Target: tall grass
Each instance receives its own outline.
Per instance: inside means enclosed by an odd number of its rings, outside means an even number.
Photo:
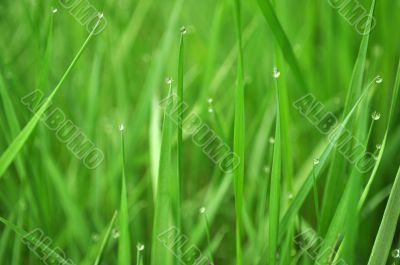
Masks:
[[[0,142],[0,264],[22,265],[50,263],[51,259],[61,264],[70,260],[83,265],[119,264],[154,265],[200,264],[311,265],[324,264],[379,265],[399,263],[399,246],[400,129],[398,116],[400,80],[399,50],[400,44],[398,6],[395,2],[370,0],[350,1],[342,8],[332,6],[333,1],[302,1],[244,0],[204,1],[184,0],[164,1],[144,0],[119,2],[90,0],[92,6],[103,13],[108,26],[99,35],[79,23],[79,8],[67,9],[56,1],[4,1],[0,3]],[[74,154],[69,146],[41,121],[54,119],[50,112],[56,107],[104,153],[104,159],[98,168],[88,169]],[[361,152],[373,155],[373,164],[368,172],[362,172],[347,156],[359,144],[366,148]],[[34,115],[20,100],[35,90],[41,90],[47,99],[37,105]],[[324,132],[326,114],[337,119],[335,134],[329,135]],[[39,228],[51,244],[44,244],[26,234]],[[366,34],[360,35],[353,24],[362,10]],[[229,164],[235,156],[241,158],[238,167]],[[127,128],[119,134],[117,128],[122,120]],[[314,102],[298,101],[308,95]],[[162,105],[166,96],[174,100]]]

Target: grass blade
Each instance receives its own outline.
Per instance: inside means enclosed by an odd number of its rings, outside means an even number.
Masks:
[[[387,139],[392,121],[396,111],[397,102],[399,94],[400,82],[400,59],[399,61],[397,71],[396,78],[393,91],[391,106],[389,112],[389,117],[386,130],[385,133],[380,152],[379,152],[376,164],[368,180],[368,182],[361,196],[358,206],[359,211],[360,211],[365,202],[366,199],[368,195],[373,182],[374,182],[378,168],[382,159],[383,155],[386,145]]]
[[[374,79],[365,90],[361,96],[347,115],[335,132],[335,136],[325,149],[320,157],[319,162],[311,171],[301,187],[294,197],[292,202],[282,218],[280,226],[281,228],[279,232],[279,239],[281,240],[283,237],[287,227],[293,219],[300,209],[305,200],[308,195],[314,184],[314,173],[315,175],[315,179],[318,180],[324,167],[328,164],[330,156],[341,134],[343,133],[344,129],[360,103],[365,96],[372,87],[376,84]]]
[[[124,129],[125,131],[124,125],[121,124],[120,130],[121,132],[122,163],[121,165],[122,169],[121,192],[120,210],[119,225],[119,231],[120,235],[118,247],[118,265],[130,265],[131,263],[130,245],[129,220],[129,216],[127,196],[126,178],[125,169],[124,141]]]
[[[279,103],[279,99],[277,99],[277,116],[275,134],[275,143],[274,148],[272,168],[271,177],[270,192],[269,207],[269,234],[268,257],[268,264],[275,265],[276,263],[276,256],[278,245],[278,238],[280,210],[280,206],[281,198],[280,194],[281,170],[281,129],[281,121]],[[276,89],[277,97],[279,97],[278,85],[276,80],[275,85]]]
[[[378,265],[385,264],[387,260],[391,247],[400,213],[400,167],[399,168],[395,180],[394,184],[391,191],[385,210],[382,221],[379,228],[374,244],[369,261],[368,260],[368,265]]]
[[[32,234],[25,231],[21,228],[10,222],[6,219],[0,216],[0,221],[16,233],[16,235],[20,237],[25,243],[30,248],[34,249],[38,253],[43,253],[45,256],[47,261],[53,260],[61,264],[69,264],[71,260],[67,260],[60,255],[53,247],[48,245],[48,237],[43,237],[42,232],[39,239],[32,233]],[[40,251],[36,250],[40,248]]]
[[[242,249],[241,243],[242,235],[242,220],[243,198],[244,160],[245,127],[244,114],[245,110],[244,103],[244,80],[243,57],[242,39],[241,18],[241,13],[240,0],[235,0],[235,16],[237,37],[238,49],[237,74],[237,84],[235,94],[235,107],[234,130],[234,153],[240,158],[240,162],[234,173],[235,200],[236,218],[236,264],[239,265],[243,264]]]
[[[162,137],[160,154],[159,169],[158,184],[155,205],[155,211],[153,224],[151,258],[151,265],[165,264],[168,259],[168,253],[166,247],[158,240],[158,236],[169,228],[170,210],[170,178],[173,171],[171,168],[172,128],[173,122],[169,116],[172,112],[173,102],[171,102],[165,106],[162,133]],[[169,99],[173,100],[172,93],[172,85],[171,83],[168,95]]]
[[[274,35],[276,41],[279,46],[281,51],[299,83],[303,93],[305,93],[309,90],[300,68],[299,64],[296,58],[291,44],[285,32],[282,27],[271,3],[269,1],[271,0],[258,0],[259,6],[264,16]]]
[[[6,150],[0,157],[0,178],[2,177],[7,169],[13,161],[27,140],[38,123],[41,117],[46,110],[52,100],[57,93],[64,82],[76,64],[94,34],[94,33],[102,18],[100,17],[95,26],[81,47],[69,66],[63,75],[61,79],[52,92],[28,123],[22,130]]]
[[[321,221],[321,233],[324,234],[328,227],[338,201],[342,188],[340,184],[340,180],[345,172],[345,165],[346,163],[342,157],[335,151],[333,157],[330,170],[327,179],[327,184],[325,185],[324,196],[322,204]],[[363,36],[359,49],[358,55],[354,66],[345,104],[343,115],[349,112],[353,105],[353,104],[361,94],[362,84],[364,77],[365,66],[367,55],[370,34],[368,33]],[[372,3],[367,24],[370,29],[375,6],[375,0],[373,0]],[[341,187],[339,191],[338,187]]]
[[[101,243],[97,256],[95,260],[94,265],[99,265],[106,245],[109,239],[111,234],[112,228],[113,227],[117,216],[117,212],[114,212],[114,213],[111,220],[109,225]]]
[[[132,120],[132,128],[139,128],[132,132],[133,136],[132,139],[137,139],[140,132],[147,120],[148,119],[149,107],[151,103],[152,96],[162,80],[163,70],[170,52],[174,38],[175,30],[181,9],[183,4],[183,0],[176,0],[175,3],[171,9],[170,17],[166,29],[159,46],[154,55],[157,60],[153,60],[147,75],[143,90],[139,97],[138,104],[134,112],[135,119]],[[131,149],[135,150],[139,142],[135,141],[130,144]]]

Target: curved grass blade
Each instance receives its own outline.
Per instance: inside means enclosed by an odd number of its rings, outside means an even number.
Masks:
[[[374,167],[362,194],[358,202],[357,209],[358,213],[356,214],[361,214],[361,211],[364,204],[368,195],[370,189],[375,178],[382,159],[386,144],[389,131],[394,113],[395,113],[398,94],[398,92],[400,85],[400,60],[397,72],[396,79],[394,87],[392,99],[391,106],[389,110],[389,117],[383,141],[377,158]],[[339,258],[339,256],[343,250],[348,250],[348,247],[341,243],[338,253],[336,254],[336,258]],[[350,229],[350,232],[355,229]],[[349,260],[347,257],[346,259],[348,262]],[[354,191],[351,192],[354,193]]]
[[[399,94],[400,80],[400,60],[399,60],[394,88],[392,98],[391,106],[389,111],[389,115],[387,127],[385,133],[380,152],[379,153],[377,161],[371,175],[365,188],[363,192],[358,205],[358,209],[361,210],[362,206],[363,206],[368,195],[373,182],[375,179],[378,168],[382,159],[383,154],[385,149],[388,135],[391,124],[396,111],[396,107]]]
[[[347,115],[341,124],[334,133],[334,138],[330,141],[328,145],[323,152],[319,160],[319,164],[315,166],[309,174],[307,178],[299,190],[294,197],[292,202],[281,220],[279,235],[279,240],[282,240],[288,226],[300,209],[305,200],[308,195],[314,184],[314,173],[317,181],[324,167],[328,164],[330,156],[337,142],[344,130],[347,124],[362,100],[368,92],[376,84],[374,79],[368,86]]]
[[[117,214],[117,210],[113,215],[109,225],[101,243],[97,256],[95,260],[94,265],[99,265],[104,251],[106,245],[109,239],[111,234],[112,228],[114,224],[118,213]]]
[[[298,62],[293,51],[292,45],[291,45],[289,40],[284,30],[281,25],[272,5],[268,0],[257,0],[260,8],[264,16],[274,35],[276,41],[279,46],[281,51],[299,83],[303,93],[310,91],[308,87],[302,73]]]
[[[368,265],[378,265],[385,264],[387,260],[389,254],[400,213],[400,167],[399,167],[392,190],[391,191],[379,229],[374,244],[369,261],[368,260]]]
[[[360,213],[360,216],[361,220],[364,220],[374,212],[376,211],[378,207],[386,201],[389,196],[391,191],[392,185],[389,185],[374,194],[370,200],[365,205]]]
[[[162,133],[162,137],[160,153],[158,180],[158,184],[155,205],[152,238],[151,261],[151,265],[165,264],[169,257],[167,248],[158,240],[158,236],[169,229],[170,211],[170,178],[173,171],[171,168],[172,130],[173,121],[169,115],[171,114],[174,103],[174,98],[172,92],[172,83],[169,88],[168,98],[170,101],[166,106],[164,114]]]
[[[0,157],[0,178],[2,177],[7,169],[13,161],[27,140],[38,123],[41,117],[46,110],[49,105],[51,101],[57,93],[64,82],[74,67],[93,36],[102,18],[101,16],[100,16],[95,26],[81,47],[69,66],[59,82],[51,93],[28,123],[22,130],[6,150]]]
[[[6,226],[5,229],[2,230],[2,233],[0,239],[0,261],[1,263],[5,263],[5,255],[8,245],[8,243],[10,239],[11,228],[8,226]],[[8,219],[12,221],[10,222],[14,222],[14,220],[16,217],[17,212],[15,211],[12,213],[11,213],[9,218]]]
[[[35,237],[35,233],[31,232],[29,233],[25,231],[21,228],[2,217],[0,217],[0,221],[17,234],[29,248],[35,249],[35,252],[45,255],[46,260],[53,260],[61,264],[69,264],[72,262],[69,260],[67,260],[54,249],[53,250],[53,246],[49,246],[47,241],[47,237],[43,237],[42,232],[39,238]]]
[[[335,150],[327,179],[327,183],[324,190],[324,196],[322,204],[321,221],[320,230],[323,235],[326,231],[333,216],[337,202],[342,191],[342,188],[339,183],[345,171],[345,167],[346,163],[343,158]],[[353,104],[361,93],[367,55],[370,33],[364,35],[362,39],[356,61],[353,70],[349,87],[346,98],[343,115],[349,112]],[[368,33],[371,25],[371,23],[375,7],[375,0],[373,0],[371,6],[367,23]]]

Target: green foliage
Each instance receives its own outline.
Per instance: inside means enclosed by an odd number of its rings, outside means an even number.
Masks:
[[[400,145],[399,108],[400,70],[399,5],[393,2],[372,0],[346,1],[232,0],[114,1],[17,1],[5,0],[0,3],[0,192],[0,264],[43,264],[43,259],[34,250],[61,264],[69,259],[83,265],[119,264],[154,265],[203,264],[209,261],[215,264],[296,265],[324,264],[379,265],[400,263],[395,254],[399,248]],[[80,133],[105,156],[97,168],[89,168],[76,149],[84,153],[84,146],[75,146],[60,136],[62,132],[51,126],[71,121],[77,133],[68,136],[73,140]],[[367,171],[360,171],[360,163],[351,160],[356,146],[372,161]],[[52,244],[44,246],[34,238],[26,237],[27,231],[41,231]],[[106,24],[98,23],[98,11],[103,11]],[[122,122],[126,128],[120,137],[118,128]],[[371,114],[375,111],[381,114],[372,121]]]

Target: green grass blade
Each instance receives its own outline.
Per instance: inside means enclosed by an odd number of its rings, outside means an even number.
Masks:
[[[183,104],[184,100],[183,89],[184,82],[183,84],[184,50],[184,35],[187,32],[181,32],[181,38],[179,52],[178,74],[177,93],[178,114],[177,131],[178,132],[177,137],[177,145],[178,157],[177,166],[178,170],[177,188],[176,186],[177,192],[177,222],[178,228],[180,228],[181,210],[180,211],[181,205],[180,207],[181,201],[181,185],[183,173],[183,129],[182,131],[183,126],[182,121],[183,123]],[[181,29],[181,31],[186,31],[186,29]]]
[[[397,226],[400,213],[400,167],[399,167],[388,201],[385,210],[374,244],[368,263],[368,265],[378,265],[385,264],[387,260],[391,247],[395,232]]]
[[[17,236],[21,237],[24,241],[35,249],[40,249],[40,251],[36,250],[38,253],[42,253],[46,255],[46,260],[51,260],[53,259],[60,264],[67,264],[71,262],[69,262],[53,249],[54,246],[48,246],[44,240],[43,236],[40,237],[42,238],[37,238],[25,231],[23,229],[16,225],[10,222],[6,219],[2,217],[0,217],[0,221],[13,231],[15,232]]]
[[[399,94],[400,82],[400,59],[399,61],[397,71],[396,78],[393,91],[391,106],[389,112],[389,117],[386,130],[382,144],[381,149],[379,152],[378,156],[377,161],[366,186],[364,189],[359,202],[358,207],[359,211],[362,208],[368,195],[375,178],[384,153],[391,124],[396,111],[397,102]]]
[[[0,157],[0,178],[2,177],[7,169],[13,161],[27,140],[38,123],[41,117],[46,110],[52,100],[74,67],[93,36],[95,31],[101,20],[99,19],[96,25],[91,32],[81,47],[69,66],[63,75],[61,79],[52,92],[28,123],[22,130],[6,150]]]
[[[120,210],[119,223],[119,232],[120,236],[118,246],[118,265],[131,265],[131,250],[129,226],[129,213],[126,182],[125,166],[124,143],[124,131],[125,129],[123,124],[120,128],[121,133],[122,163],[121,165],[122,169],[121,192]]]
[[[21,246],[22,246],[21,242],[18,236],[16,234],[13,246],[12,261],[11,265],[17,265],[21,264],[21,258],[22,254],[21,250],[22,250]],[[19,211],[17,223],[17,226],[21,228],[22,224],[24,217],[24,211],[22,210],[22,206],[20,206],[18,210]]]
[[[171,168],[172,130],[173,122],[169,116],[172,111],[172,104],[167,104],[164,114],[162,133],[162,137],[160,155],[158,181],[157,193],[156,197],[152,236],[151,265],[165,264],[168,259],[168,249],[158,240],[158,236],[169,228],[170,212],[170,204],[171,200],[170,195],[170,182],[171,174],[174,172]],[[172,99],[172,83],[171,83],[168,95]]]
[[[148,119],[149,107],[151,103],[152,96],[154,92],[161,83],[163,76],[164,68],[168,58],[175,35],[179,15],[183,4],[183,0],[176,0],[174,5],[172,6],[170,15],[165,32],[158,48],[155,53],[154,58],[151,65],[143,88],[143,92],[140,94],[137,107],[135,108],[134,115],[135,119],[132,120],[132,128],[139,128],[130,134],[133,135],[132,139],[138,139],[138,136]],[[130,142],[130,148],[134,150],[139,143],[139,141]]]
[[[2,232],[0,239],[0,262],[5,262],[5,253],[7,249],[7,245],[9,240],[10,240],[10,234],[12,230],[11,229],[9,226],[6,226]],[[8,219],[12,221],[13,223],[16,215],[16,212],[14,211],[10,216]]]
[[[97,255],[95,260],[94,265],[99,265],[105,248],[109,239],[111,234],[112,228],[114,225],[117,215],[117,210],[113,215],[106,232],[105,231],[105,235],[103,237],[103,241],[102,239],[101,244]]]
[[[279,46],[281,51],[292,70],[296,78],[300,84],[300,88],[302,89],[302,93],[305,93],[309,91],[309,89],[302,73],[297,59],[295,55],[291,44],[277,16],[271,3],[269,1],[271,0],[257,0],[260,8],[270,28],[274,35],[276,41]]]
[[[279,239],[281,240],[283,237],[287,227],[293,219],[300,209],[305,200],[308,195],[314,184],[314,174],[317,181],[320,176],[323,169],[329,162],[329,158],[341,134],[343,133],[344,129],[360,103],[372,86],[376,85],[375,80],[373,80],[366,89],[342,122],[340,126],[336,130],[334,139],[330,141],[328,145],[325,149],[320,157],[320,163],[313,168],[299,190],[295,195],[292,202],[282,218],[280,226],[281,228],[279,232]]]
[[[235,0],[235,16],[237,37],[238,49],[237,74],[237,84],[235,94],[235,107],[234,130],[234,153],[240,158],[240,162],[234,173],[235,202],[236,216],[236,264],[239,265],[243,264],[242,249],[242,221],[243,199],[244,164],[245,160],[244,156],[245,146],[244,148],[245,138],[245,119],[244,111],[245,113],[244,100],[244,80],[243,57],[242,39],[241,18],[241,13],[240,0]]]
[[[174,217],[175,225],[180,232],[182,228],[181,221],[182,216],[181,215],[181,188],[183,173],[183,123],[183,106],[184,92],[183,88],[184,82],[183,78],[184,56],[184,36],[186,33],[186,28],[182,26],[181,30],[181,34],[179,51],[178,66],[177,98],[177,121],[176,125],[177,133],[177,160],[176,169],[177,175],[174,174],[174,180],[171,184],[171,198],[173,198],[173,205]],[[179,265],[179,258],[176,258],[176,264]],[[179,250],[179,246],[179,245],[175,247]]]
[[[291,141],[290,132],[292,132],[290,124],[290,109],[288,88],[286,83],[287,78],[283,56],[283,54],[279,48],[279,43],[274,39],[274,45],[275,63],[276,67],[273,74],[277,80],[276,83],[277,96],[279,112],[279,130],[280,132],[279,145],[275,145],[276,148],[282,148],[282,150],[279,158],[274,156],[274,160],[279,159],[280,168],[278,173],[282,175],[273,176],[279,180],[283,177],[283,182],[285,183],[284,194],[293,194],[293,166],[292,147],[293,143]],[[290,252],[292,248],[293,241],[294,221],[289,226],[287,236],[285,242],[281,248],[281,255],[280,264],[289,264],[291,257]],[[276,226],[274,236],[278,240],[279,223],[280,211],[277,212]],[[289,196],[284,196],[286,205],[290,203]],[[275,1],[271,1],[275,11],[276,9]],[[278,199],[276,203],[280,202],[281,195],[279,193]],[[274,242],[274,246],[278,244],[278,242]],[[281,75],[282,71],[285,75]],[[277,207],[280,207],[279,203]],[[270,254],[272,254],[272,249]]]
[[[278,245],[279,224],[280,212],[281,194],[280,196],[281,184],[280,186],[281,178],[281,154],[282,150],[281,141],[281,121],[279,103],[279,99],[277,99],[277,116],[275,134],[275,140],[273,158],[271,177],[270,191],[269,208],[269,229],[268,260],[269,260],[268,264],[275,265],[276,263],[276,257]],[[279,97],[278,85],[276,80],[275,85],[276,89],[277,97]]]
[[[342,156],[335,151],[327,179],[327,184],[325,185],[324,196],[322,204],[321,221],[321,233],[324,234],[328,227],[336,206],[341,190],[337,189],[340,185],[340,180],[345,172],[345,162]],[[358,55],[354,66],[344,108],[343,116],[344,115],[349,112],[355,102],[361,94],[362,84],[364,77],[365,66],[367,55],[370,34],[368,33],[363,36],[359,49]],[[373,0],[371,6],[368,22],[368,28],[370,28],[375,6],[375,0]]]

